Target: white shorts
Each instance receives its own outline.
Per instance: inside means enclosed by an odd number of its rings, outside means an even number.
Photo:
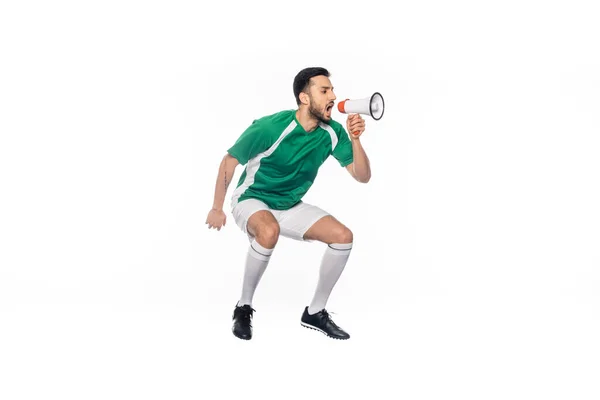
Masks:
[[[263,202],[259,200],[250,198],[239,202],[232,210],[232,214],[236,223],[243,232],[247,234],[250,240],[253,238],[247,228],[248,219],[257,211],[266,210],[271,212],[279,224],[280,228],[280,235],[296,240],[309,242],[313,241],[302,238],[307,230],[316,222],[323,217],[331,214],[313,205],[302,202],[287,210],[275,210],[271,209]]]

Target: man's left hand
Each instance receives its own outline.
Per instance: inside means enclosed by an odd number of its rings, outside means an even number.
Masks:
[[[365,121],[360,114],[352,114],[348,116],[346,123],[347,130],[350,135],[351,139],[358,139],[365,130]]]

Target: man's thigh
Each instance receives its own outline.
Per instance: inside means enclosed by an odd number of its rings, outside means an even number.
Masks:
[[[232,214],[236,223],[241,230],[248,235],[249,239],[253,237],[252,229],[249,225],[249,221],[252,216],[257,215],[263,214],[270,211],[269,207],[263,202],[259,200],[250,198],[252,199],[247,199],[240,202],[232,209]]]
[[[280,235],[296,240],[303,241],[313,241],[313,239],[305,238],[305,233],[318,221],[325,217],[329,216],[328,212],[316,206],[304,202],[300,202],[289,210],[285,210],[276,216],[280,226]]]
[[[334,217],[331,215],[327,215],[316,222],[304,233],[305,240],[314,241],[318,241],[329,244],[345,244],[353,242],[353,235],[352,231]]]

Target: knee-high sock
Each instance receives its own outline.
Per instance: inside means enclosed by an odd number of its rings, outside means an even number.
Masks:
[[[245,304],[251,305],[255,291],[268,264],[272,253],[274,249],[268,249],[263,247],[254,239],[251,243],[247,254],[245,270],[243,281],[242,293],[238,303],[239,307]]]
[[[334,287],[342,273],[349,258],[352,247],[352,243],[344,244],[329,244],[322,259],[317,287],[313,298],[308,310],[309,314],[313,314],[318,312],[325,308],[328,299]]]

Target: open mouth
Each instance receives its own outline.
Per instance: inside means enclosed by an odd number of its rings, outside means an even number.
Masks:
[[[331,103],[326,106],[326,111],[329,115],[330,114],[334,106],[334,103]]]

